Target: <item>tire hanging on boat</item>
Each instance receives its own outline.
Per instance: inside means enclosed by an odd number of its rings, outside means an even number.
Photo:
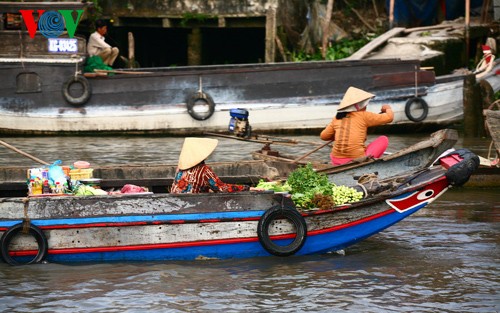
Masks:
[[[479,157],[467,149],[463,148],[452,152],[447,155],[452,155],[454,154],[459,155],[462,160],[458,163],[451,166],[447,171],[445,175],[449,183],[453,186],[461,186],[465,184],[469,179],[473,172],[479,167],[480,163]]]
[[[259,240],[264,249],[271,254],[278,256],[289,256],[294,254],[301,249],[304,244],[307,237],[307,226],[303,217],[296,209],[292,208],[283,207],[276,205],[267,210],[262,216],[259,221],[257,231]],[[275,219],[284,218],[291,222],[296,227],[296,236],[290,244],[286,245],[279,245],[274,243],[271,239],[269,233],[269,228]]]
[[[47,239],[45,235],[41,229],[34,225],[30,223],[28,230],[29,234],[34,237],[37,243],[38,247],[37,253],[35,257],[27,262],[23,263],[16,260],[10,256],[9,251],[9,247],[12,240],[18,233],[22,232],[24,227],[24,223],[19,223],[9,228],[3,235],[0,240],[0,250],[3,260],[7,263],[11,265],[32,264],[41,262],[46,258],[48,251],[48,244]]]
[[[194,93],[188,97],[186,101],[187,105],[187,109],[190,116],[196,120],[202,121],[208,119],[213,115],[215,108],[215,103],[210,95],[201,91],[197,91],[199,92]],[[203,105],[208,106],[208,113],[203,113],[197,112],[194,107],[198,105]]]
[[[429,108],[428,105],[425,100],[420,97],[413,97],[409,99],[408,99],[405,106],[405,113],[408,119],[414,122],[419,122],[423,121],[427,117]],[[421,106],[423,111],[421,115],[419,116],[413,116],[411,108],[414,103],[420,103]]]
[[[92,91],[91,86],[88,80],[84,76],[80,75],[76,75],[69,78],[63,85],[62,91],[64,99],[69,103],[76,106],[80,106],[86,103],[90,99]],[[70,87],[75,84],[80,84],[83,91],[81,95],[77,97],[72,96],[70,92]]]

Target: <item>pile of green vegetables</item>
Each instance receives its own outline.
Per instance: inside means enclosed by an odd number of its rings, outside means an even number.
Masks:
[[[279,181],[265,182],[262,179],[256,187],[277,192],[290,192],[293,200],[296,205],[304,209],[311,209],[315,208],[326,209],[338,205],[356,202],[363,198],[363,193],[358,191],[353,188],[345,186],[338,186],[328,181],[328,177],[315,171],[310,163],[305,166],[298,168],[291,173],[285,183]]]
[[[82,184],[81,184],[77,186],[74,191],[74,195],[79,196],[83,196],[102,195],[106,195],[109,194],[105,191],[101,189],[97,188],[93,188],[93,187]]]

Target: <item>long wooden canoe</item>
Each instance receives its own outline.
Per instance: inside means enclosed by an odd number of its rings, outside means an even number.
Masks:
[[[288,194],[268,192],[214,193],[202,194],[160,194],[148,193],[78,197],[74,196],[61,196],[6,198],[0,198],[0,250],[3,261],[13,265],[46,262],[71,263],[94,262],[186,260],[224,259],[319,254],[346,248],[404,219],[432,202],[450,187],[464,183],[478,166],[479,160],[474,154],[467,152],[448,159],[452,160],[433,167],[378,181],[376,193],[367,184],[365,199],[354,203],[307,210],[297,208]]]
[[[276,151],[271,152],[267,149],[263,149],[253,152],[253,158],[261,160],[302,164],[311,163],[320,172],[327,174],[334,183],[341,185],[350,185],[359,177],[368,173],[377,173],[379,179],[384,179],[391,176],[398,175],[417,170],[430,166],[442,153],[453,147],[458,139],[458,134],[456,130],[450,129],[444,129],[433,133],[428,139],[424,140],[390,155],[385,156],[379,159],[367,159],[357,162],[353,162],[339,166],[333,166],[325,164],[321,162],[305,158],[297,162],[293,162],[298,158],[291,156],[281,155]]]

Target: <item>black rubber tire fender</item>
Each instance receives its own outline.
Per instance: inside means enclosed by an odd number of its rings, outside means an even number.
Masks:
[[[449,155],[456,154],[460,156],[463,160],[456,164],[455,164],[448,169],[445,175],[450,185],[455,186],[461,186],[465,184],[473,173],[475,171],[479,168],[480,160],[478,156],[473,153],[468,149],[462,148],[448,154]]]
[[[76,75],[78,76],[73,76],[68,79],[63,85],[62,92],[64,99],[69,103],[75,106],[81,106],[88,102],[91,97],[92,91],[91,85],[85,77],[81,75]],[[82,94],[78,97],[73,97],[70,92],[70,89],[73,84],[80,84],[83,90]]]
[[[188,112],[193,119],[201,121],[205,120],[209,118],[213,115],[215,108],[215,104],[212,98],[209,94],[199,91],[188,96],[186,101],[187,107]],[[209,110],[207,115],[203,115],[195,112],[194,107],[199,101],[201,101],[208,105]]]
[[[419,122],[423,121],[427,117],[429,109],[428,105],[425,100],[420,97],[413,97],[409,99],[408,99],[405,106],[405,113],[408,119],[414,122]],[[416,117],[412,115],[411,108],[412,106],[415,102],[420,103],[423,111],[421,115]]]
[[[257,231],[259,240],[264,249],[271,254],[278,256],[289,256],[294,254],[302,248],[307,238],[307,225],[302,215],[294,208],[282,208],[279,204],[268,209],[261,217],[258,224],[258,229]],[[275,244],[271,239],[269,233],[269,228],[272,222],[279,218],[284,218],[291,222],[296,227],[296,236],[290,244],[285,246]]]
[[[2,236],[0,240],[0,249],[1,255],[4,261],[9,264],[12,265],[33,264],[42,262],[46,257],[48,253],[48,244],[46,236],[40,228],[32,224],[29,225],[29,234],[33,236],[36,241],[38,246],[38,250],[37,254],[34,258],[29,261],[25,263],[20,263],[10,256],[9,251],[9,247],[12,240],[17,234],[23,231],[23,223],[18,223],[8,229]]]

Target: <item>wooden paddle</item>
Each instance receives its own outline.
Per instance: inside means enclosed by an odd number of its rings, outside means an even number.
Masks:
[[[298,158],[297,158],[291,162],[294,163],[295,163],[310,155],[315,152],[328,145],[332,143],[335,140],[330,140],[332,141],[327,142],[324,144],[318,147],[317,147],[310,151]]]
[[[16,152],[33,160],[37,162],[45,165],[49,165],[49,163],[39,159],[25,152],[20,150],[5,142],[1,140],[0,139],[0,144]]]

